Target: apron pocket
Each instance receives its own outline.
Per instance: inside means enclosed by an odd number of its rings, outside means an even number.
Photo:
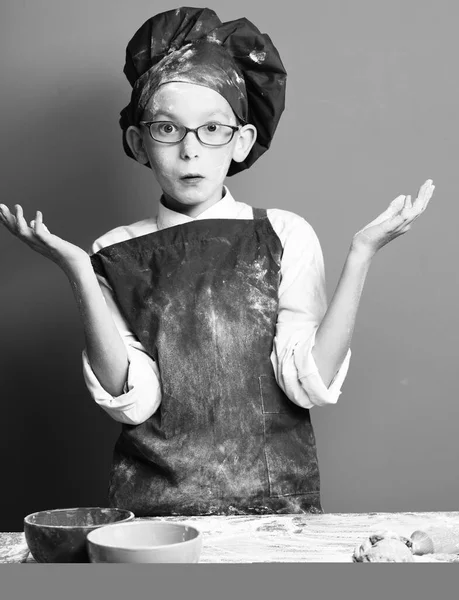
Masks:
[[[274,377],[263,375],[259,379],[262,406],[265,444],[265,452],[268,474],[270,493],[272,497],[289,495],[318,493],[320,489],[320,483],[315,438],[308,409],[304,409],[291,402],[278,385]]]

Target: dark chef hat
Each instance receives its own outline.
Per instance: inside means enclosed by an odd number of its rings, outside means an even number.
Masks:
[[[124,133],[130,125],[138,125],[144,110],[159,85],[172,81],[183,81],[203,85],[215,90],[226,99],[241,122],[253,124],[258,130],[257,140],[245,161],[241,163],[232,162],[228,174],[232,175],[251,166],[269,147],[285,105],[286,72],[276,49],[267,34],[262,34],[251,22],[244,18],[223,23],[211,9],[183,7],[156,15],[145,22],[135,34],[127,46],[124,72],[133,89],[130,104],[121,111],[120,125],[123,130],[123,144],[125,152],[133,158]]]

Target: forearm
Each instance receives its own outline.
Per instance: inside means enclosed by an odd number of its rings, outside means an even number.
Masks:
[[[88,257],[87,261],[66,272],[76,300],[81,318],[83,323],[87,354],[91,367],[103,388],[114,397],[122,394],[127,377],[129,363],[126,348],[113,320]]]
[[[369,253],[351,246],[342,271],[339,281],[327,310],[316,333],[315,343],[312,353],[323,382],[328,387],[343,361],[350,347],[353,332],[357,313],[366,277],[372,257]]]

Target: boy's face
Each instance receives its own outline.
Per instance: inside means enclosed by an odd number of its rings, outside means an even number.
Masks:
[[[151,138],[147,126],[140,126],[138,141],[163,191],[166,204],[169,208],[192,216],[196,216],[221,199],[224,181],[232,159],[244,160],[255,141],[256,131],[250,124],[234,134],[233,138],[227,145],[214,147],[203,145],[197,138],[195,133],[189,131],[182,141],[171,145],[156,141]],[[172,82],[163,85],[156,91],[141,120],[148,121],[168,121],[194,129],[210,122],[236,126],[237,122],[233,111],[225,98],[210,88],[185,82]]]

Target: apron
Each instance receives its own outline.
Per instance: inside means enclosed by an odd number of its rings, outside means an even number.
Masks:
[[[138,516],[173,515],[248,514],[321,512],[319,473],[315,439],[309,412],[290,401],[277,384],[270,359],[277,317],[282,245],[269,220],[265,209],[253,209],[254,219],[218,219],[198,220],[135,238],[104,248],[92,257],[93,270],[106,278],[112,287],[124,317],[146,350],[157,363],[161,379],[162,401],[156,413],[140,425],[124,425],[115,446],[109,488],[109,505],[132,510]]]

